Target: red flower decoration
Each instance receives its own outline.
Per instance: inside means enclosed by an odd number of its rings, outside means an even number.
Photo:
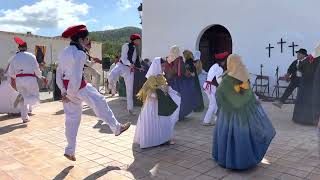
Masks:
[[[313,63],[315,59],[311,54],[307,57],[307,60],[311,63]]]

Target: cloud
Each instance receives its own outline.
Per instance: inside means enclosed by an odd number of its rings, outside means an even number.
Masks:
[[[117,4],[120,9],[120,10],[125,11],[131,8],[136,6],[138,7],[140,1],[138,0],[118,0]]]
[[[34,34],[35,34],[41,29],[39,28],[29,27],[18,25],[12,25],[4,24],[0,24],[0,31],[16,32],[23,33],[30,32]]]
[[[112,30],[117,29],[119,28],[111,25],[107,25],[103,27],[103,30]]]
[[[6,9],[8,10],[0,9],[0,30],[6,31],[23,32],[30,31],[34,33],[38,31],[43,28],[62,29],[74,24],[78,24],[88,22],[92,22],[92,20],[80,20],[81,16],[87,15],[89,11],[90,7],[85,3],[77,3],[72,0],[41,0],[31,5],[26,5],[21,7],[17,9]]]
[[[93,18],[94,19],[85,20],[84,22],[85,24],[94,23],[98,23],[98,20]]]

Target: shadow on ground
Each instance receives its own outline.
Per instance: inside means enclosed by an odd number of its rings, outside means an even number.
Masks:
[[[14,123],[16,124],[12,124],[2,127],[0,127],[0,135],[6,134],[16,130],[19,129],[26,128],[27,126],[27,124],[23,123]]]
[[[3,121],[14,119],[21,117],[20,116],[20,114],[6,114],[8,115],[4,115],[0,117],[0,122]]]
[[[118,167],[113,166],[109,166],[107,167],[102,169],[90,175],[83,179],[86,180],[90,180],[97,179],[105,175],[109,172],[115,170],[122,170]]]
[[[63,170],[54,178],[52,179],[55,180],[62,180],[66,178],[69,173],[74,167],[75,166],[70,166],[68,167]]]

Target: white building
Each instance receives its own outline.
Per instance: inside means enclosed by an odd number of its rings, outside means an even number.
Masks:
[[[145,0],[143,3],[143,15],[142,19],[143,35],[143,45],[142,54],[143,58],[152,58],[156,56],[164,56],[168,54],[170,46],[177,45],[184,49],[196,50],[200,49],[202,53],[202,58],[205,62],[215,53],[221,52],[225,50],[238,54],[242,56],[250,72],[254,74],[260,74],[260,64],[263,64],[263,74],[274,78],[276,67],[280,66],[280,75],[283,75],[292,61],[296,59],[295,54],[291,45],[293,44],[298,45],[294,50],[296,51],[300,48],[306,48],[311,54],[315,46],[320,42],[320,34],[318,30],[320,27],[320,21],[317,20],[318,16],[318,8],[320,5],[320,0],[270,0],[266,1],[260,0],[185,0]],[[285,42],[281,51],[281,39]],[[269,55],[269,43],[272,48]]]
[[[47,65],[54,63],[58,60],[59,55],[65,47],[69,45],[69,40],[64,38],[56,37],[47,37],[28,34],[5,32],[0,31],[0,68],[6,68],[9,59],[16,53],[17,49],[17,45],[14,41],[14,36],[18,36],[27,42],[28,47],[28,51],[36,55],[36,49],[42,49],[44,56],[44,60]],[[92,48],[90,53],[93,57],[102,58],[102,43],[92,42]],[[101,66],[97,65],[95,68],[101,72]]]

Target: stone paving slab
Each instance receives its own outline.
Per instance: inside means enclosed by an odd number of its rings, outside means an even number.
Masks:
[[[84,107],[84,113],[78,136],[77,157],[77,162],[70,162],[63,157],[64,147],[66,143],[64,135],[64,116],[61,102],[45,103],[35,109],[35,114],[29,124],[22,124],[19,117],[12,117],[5,115],[0,115],[0,180],[13,179],[33,180],[42,179],[107,179],[118,180],[127,179],[148,180],[152,179],[161,180],[170,179],[185,180],[189,179],[202,180],[213,180],[217,179],[232,180],[267,180],[271,179],[284,180],[306,179],[319,180],[320,176],[319,146],[315,127],[311,127],[294,124],[291,120],[293,106],[287,105],[281,110],[274,107],[269,103],[262,103],[277,130],[277,134],[264,159],[256,168],[245,171],[232,171],[221,168],[211,159],[212,139],[212,127],[204,127],[200,125],[204,114],[196,113],[188,119],[176,124],[175,140],[176,144],[171,146],[162,146],[143,150],[132,144],[137,116],[132,117],[125,113],[126,102],[115,98],[107,99],[117,118],[122,122],[130,121],[134,124],[127,132],[118,137],[113,136],[108,126],[95,118],[91,109]],[[138,107],[135,113],[139,113]]]

